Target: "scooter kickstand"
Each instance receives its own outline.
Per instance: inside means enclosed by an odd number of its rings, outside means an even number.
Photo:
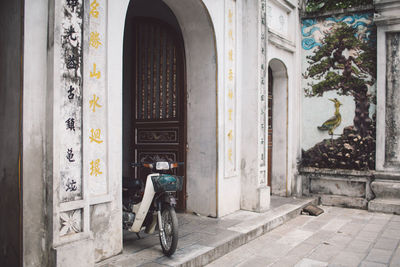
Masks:
[[[141,240],[141,238],[139,234],[140,233],[136,233],[136,234],[139,240],[140,238]]]

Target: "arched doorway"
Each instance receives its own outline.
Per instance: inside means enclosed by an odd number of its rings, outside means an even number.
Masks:
[[[268,126],[268,156],[269,160],[268,169],[268,174],[269,186],[271,186],[271,193],[275,195],[287,196],[288,192],[288,179],[287,175],[288,167],[288,80],[287,69],[283,62],[277,59],[272,59],[269,63],[269,67],[268,76],[269,80],[268,85],[268,94],[269,104],[268,117],[269,121]]]
[[[186,108],[186,139],[184,145],[186,176],[186,211],[193,211],[206,215],[217,216],[217,98],[217,57],[213,24],[207,9],[202,1],[194,0],[181,1],[177,0],[131,0],[128,6],[125,21],[125,27],[123,54],[124,77],[132,77],[127,74],[126,70],[135,66],[125,66],[133,63],[134,52],[128,44],[132,41],[128,35],[128,22],[131,16],[136,17],[148,17],[166,22],[177,32],[181,31],[183,41],[184,63],[186,70],[186,93],[184,97]],[[128,147],[133,145],[129,143],[130,127],[130,119],[132,111],[128,108],[132,90],[124,90],[123,101],[123,160],[123,176],[129,176],[131,171],[127,162],[131,161],[128,151]],[[132,87],[132,79],[123,79],[124,88]],[[118,42],[113,40],[110,44],[110,51],[114,46],[117,50],[113,53],[118,53]],[[115,79],[111,80],[114,85],[120,79],[115,75]],[[117,7],[113,6],[116,12]],[[118,30],[116,26],[112,28]]]
[[[134,177],[145,182],[145,178],[150,171],[145,168],[131,169],[129,162],[153,162],[159,160],[163,160],[175,162],[185,162],[186,127],[185,74],[184,48],[181,31],[177,21],[171,10],[160,0],[145,1],[141,0],[134,0],[129,4],[125,27],[124,50],[124,86],[123,90],[124,106],[124,147],[124,179],[130,179]],[[178,210],[186,210],[186,188],[184,184],[183,191],[178,193]],[[185,167],[183,166],[174,171],[176,175],[185,176]]]

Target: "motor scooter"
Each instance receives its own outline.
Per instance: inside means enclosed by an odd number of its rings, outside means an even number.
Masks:
[[[166,256],[170,256],[176,251],[178,240],[178,221],[175,210],[176,202],[175,193],[182,190],[183,182],[183,177],[165,173],[183,164],[184,163],[160,161],[152,163],[131,163],[132,167],[143,167],[151,169],[151,173],[147,175],[145,186],[140,179],[124,179],[123,184],[123,229],[136,233],[140,238],[139,233],[144,228],[146,233],[151,234],[156,230],[156,225],[158,227],[160,242],[163,252]]]

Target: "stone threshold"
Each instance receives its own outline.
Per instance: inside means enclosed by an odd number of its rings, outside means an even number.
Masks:
[[[241,210],[220,218],[216,219],[190,214],[178,214],[180,237],[178,244],[178,249],[172,257],[167,257],[163,256],[158,240],[158,235],[150,235],[137,241],[133,235],[125,237],[124,250],[122,254],[101,262],[96,265],[96,267],[114,267],[143,266],[203,266],[217,259],[239,247],[285,223],[299,215],[302,209],[309,204],[318,204],[318,198],[288,198],[271,196],[271,209],[263,213],[258,213]]]

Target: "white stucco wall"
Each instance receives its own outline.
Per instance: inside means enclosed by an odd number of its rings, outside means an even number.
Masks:
[[[224,63],[226,59],[228,51],[226,51],[225,36],[226,27],[225,20],[228,12],[228,8],[224,0],[217,1],[211,0],[205,0],[204,3],[209,12],[213,25],[215,33],[218,64],[218,90],[217,92],[218,112],[218,181],[216,184],[218,191],[218,216],[220,217],[240,209],[240,173],[236,171],[236,175],[226,177],[225,168],[225,155],[224,151],[226,150],[225,143],[225,117],[227,116],[225,107],[225,94],[227,93],[224,76],[227,70]],[[237,14],[233,22],[238,26],[239,15]],[[240,149],[236,148],[238,158],[240,154]],[[240,138],[238,130],[235,134],[238,139]],[[239,43],[240,37],[236,36],[237,43]],[[237,92],[236,99],[240,99]],[[240,11],[240,6],[236,9]],[[235,116],[235,120],[240,119]]]
[[[48,70],[47,64],[48,12],[48,1],[44,0],[26,0],[24,10],[25,10],[24,19],[24,41],[23,60],[24,66],[23,79],[24,83],[23,106],[23,152],[22,167],[24,180],[22,185],[23,199],[22,207],[23,211],[22,250],[23,266],[36,266],[45,265],[49,258],[47,251],[49,244],[47,239],[49,235],[48,221],[45,216],[47,208],[44,191],[47,186],[48,178],[51,178],[46,171],[51,165],[51,157],[49,155],[47,135],[50,131],[45,130],[49,126],[46,122],[46,107],[52,106],[52,102],[48,102],[48,90],[47,86]]]

